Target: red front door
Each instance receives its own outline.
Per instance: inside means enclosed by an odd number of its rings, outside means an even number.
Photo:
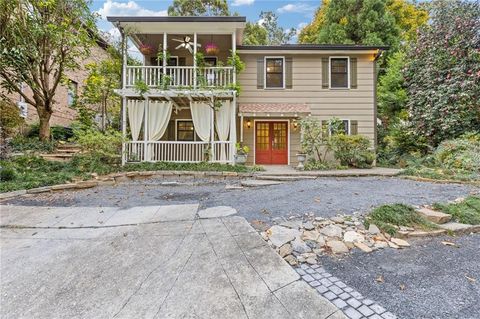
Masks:
[[[256,164],[275,164],[279,165],[284,164],[284,165],[288,164],[288,122],[256,122],[255,129],[255,160]]]

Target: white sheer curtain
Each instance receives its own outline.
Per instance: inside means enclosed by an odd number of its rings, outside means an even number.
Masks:
[[[218,135],[220,141],[227,142],[229,136],[231,117],[231,104],[229,100],[222,102],[222,106],[216,111],[216,131]],[[227,160],[226,150],[229,146],[227,143],[223,144],[223,143],[219,145],[221,150],[220,153],[220,162],[226,162]]]
[[[156,141],[160,139],[164,134],[168,126],[169,121],[171,116],[172,108],[172,102],[156,101],[149,100],[148,111],[147,115],[148,123],[148,132],[147,136],[149,141]]]
[[[130,129],[132,138],[132,141],[138,141],[139,134],[141,129],[144,116],[145,102],[144,100],[128,100],[127,105],[129,124]]]
[[[211,116],[212,109],[208,103],[191,101],[193,102],[190,103],[191,109],[192,120],[194,125],[195,131],[202,141],[206,142],[210,141],[211,127],[212,129]]]

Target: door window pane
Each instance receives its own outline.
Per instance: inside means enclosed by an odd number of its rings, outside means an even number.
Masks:
[[[348,59],[346,58],[332,58],[330,64],[331,62],[331,87],[334,88],[348,88]]]
[[[266,74],[266,88],[283,88],[284,84],[283,63],[283,58],[266,58],[266,66],[265,70]]]
[[[269,132],[269,123],[257,123],[256,138],[256,146],[257,150],[261,151],[265,151],[269,150],[269,137],[270,139]]]

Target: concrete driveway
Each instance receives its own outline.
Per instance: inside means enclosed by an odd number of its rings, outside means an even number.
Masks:
[[[110,207],[51,207],[1,206],[1,294],[0,317],[5,318],[332,318],[345,318],[340,311],[299,278],[298,274],[277,255],[242,217],[199,219],[197,214],[198,204],[136,207],[125,209]]]

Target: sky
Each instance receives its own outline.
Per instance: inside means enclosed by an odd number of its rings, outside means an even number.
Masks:
[[[231,12],[237,12],[242,16],[246,16],[248,21],[255,22],[259,20],[259,14],[263,11],[272,11],[276,13],[279,19],[278,22],[284,29],[295,28],[299,30],[312,20],[315,11],[320,4],[320,0],[308,0],[304,1],[288,0],[279,1],[273,0],[228,0],[229,7]],[[115,36],[118,35],[112,24],[105,20],[105,16],[120,16],[124,15],[137,16],[149,16],[154,15],[159,16],[163,16],[167,15],[167,8],[173,1],[169,0],[129,1],[115,0],[94,0],[90,8],[101,15],[98,25],[101,30],[108,32]]]

